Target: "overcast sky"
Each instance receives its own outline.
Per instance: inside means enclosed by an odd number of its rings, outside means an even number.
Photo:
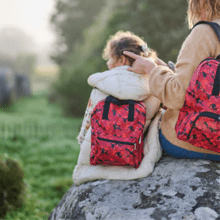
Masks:
[[[54,0],[0,0],[0,29],[7,27],[16,27],[21,29],[29,35],[34,38],[34,40],[39,47],[42,48],[46,45],[52,44],[55,38],[54,34],[49,24],[49,19],[52,12],[54,8]]]

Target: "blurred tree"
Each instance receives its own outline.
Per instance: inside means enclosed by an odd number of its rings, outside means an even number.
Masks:
[[[31,37],[22,30],[17,28],[11,27],[6,27],[0,30],[0,72],[2,84],[1,89],[1,103],[7,104],[11,104],[16,100],[18,96],[25,96],[29,91],[28,95],[31,94],[31,77],[36,64],[37,55],[35,53],[36,46],[34,41],[32,37]],[[22,95],[18,93],[18,88],[22,88]],[[28,88],[29,90],[25,89]]]
[[[55,90],[56,90],[61,98],[59,100],[62,108],[65,115],[72,116],[83,116],[88,100],[91,89],[87,82],[87,77],[91,74],[98,70],[101,71],[106,69],[105,61],[101,58],[103,47],[109,34],[105,32],[107,24],[115,8],[116,2],[118,0],[108,0],[106,5],[98,16],[96,22],[82,32],[83,40],[82,42],[76,45],[74,53],[68,56],[68,58],[70,61],[69,65],[62,66],[57,82],[54,85]]]
[[[36,64],[37,58],[35,54],[21,53],[19,54],[18,54],[15,60],[15,68],[17,73],[23,74],[27,75],[32,76],[33,73],[36,66]]]
[[[12,27],[7,27],[0,30],[0,66],[3,67],[8,67],[12,68],[16,73],[19,64],[20,68],[20,70],[23,64],[20,59],[23,55],[20,54],[26,54],[25,56],[30,58],[30,56],[32,57],[34,56],[36,60],[36,55],[34,55],[35,48],[36,46],[32,38],[23,31],[20,29]],[[26,64],[26,66],[29,65],[29,66],[33,64],[33,62]],[[27,61],[28,62],[31,60]]]
[[[19,91],[22,91],[24,96],[25,95],[31,95],[32,86],[33,82],[33,76],[36,66],[37,62],[37,58],[36,54],[35,54],[22,53],[18,54],[15,60],[14,66],[16,71],[16,83],[15,87],[16,95],[17,97],[22,95],[19,95]]]
[[[119,1],[107,0],[107,6],[103,8],[96,20],[90,27],[83,31],[83,37],[80,43],[75,44],[74,53],[72,53],[68,56],[69,64],[62,67],[59,79],[56,85],[56,89],[62,98],[64,112],[68,114],[82,116],[83,114],[88,100],[89,94],[92,88],[87,85],[87,77],[93,73],[102,71],[107,69],[106,63],[102,58],[102,52],[108,38],[120,30],[133,32],[144,39],[148,43],[149,47],[155,49],[158,53],[160,58],[167,62],[167,61],[171,60],[175,62],[180,49],[183,42],[189,32],[186,21],[187,1],[183,0],[170,0],[162,1],[156,0],[152,1],[148,0],[121,0]]]
[[[9,67],[13,69],[14,69],[14,57],[11,56],[5,53],[0,52],[0,67]]]
[[[0,48],[1,54],[5,54],[14,58],[16,57],[18,53],[28,52],[29,53],[33,53],[33,50],[34,52],[36,46],[32,37],[27,34],[22,30],[18,28],[12,27],[5,27],[0,30]]]
[[[152,0],[126,0],[126,6],[121,5],[118,9],[114,14],[109,22],[108,27],[111,33],[115,33],[119,30],[130,31],[144,38],[150,48],[152,48],[156,50],[161,58],[165,61],[171,60],[175,62],[180,49],[181,45],[186,37],[189,33],[188,25],[186,21],[187,1],[185,0],[168,0],[164,1],[158,0],[150,1]]]
[[[55,29],[58,35],[55,54],[51,56],[56,63],[60,65],[67,61],[69,56],[73,53],[76,44],[83,41],[83,35],[82,37],[83,30],[89,27],[94,21],[97,15],[105,4],[105,0],[56,0],[55,12],[51,17],[51,22]]]

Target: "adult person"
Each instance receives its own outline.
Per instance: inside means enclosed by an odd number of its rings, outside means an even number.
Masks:
[[[162,117],[160,134],[159,136],[162,147],[166,154],[178,158],[185,158],[204,159],[220,161],[220,153],[201,148],[194,146],[187,142],[178,139],[175,130],[175,126],[178,118],[179,112],[184,103],[187,88],[194,73],[200,62],[206,58],[211,57],[216,58],[220,53],[220,43],[216,35],[216,34],[210,26],[206,24],[202,24],[195,27],[191,32],[182,45],[181,49],[178,56],[175,72],[170,69],[160,60],[156,63],[148,58],[144,58],[129,52],[124,52],[125,55],[129,56],[135,60],[132,66],[126,69],[141,74],[145,74],[149,76],[149,84],[150,90],[167,108],[167,109]],[[190,0],[188,4],[188,19],[189,27],[192,28],[195,23],[202,20],[215,22],[220,25],[220,0]]]

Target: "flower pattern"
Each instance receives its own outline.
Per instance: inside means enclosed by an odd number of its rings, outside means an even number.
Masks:
[[[192,78],[189,86],[186,93],[184,106],[181,108],[175,129],[176,129],[177,137],[181,140],[186,141],[190,143],[195,146],[200,147],[220,153],[220,95],[213,95],[213,87],[217,74],[220,65],[220,61],[212,58],[208,58],[199,65]]]
[[[105,100],[101,100],[95,107],[91,117],[91,151],[90,164],[95,165],[100,164],[105,165],[132,166],[138,168],[143,158],[143,131],[146,119],[146,112],[144,104],[141,102],[135,102],[134,107],[134,120],[130,122],[128,117],[129,113],[129,104],[118,105],[111,103],[109,108],[108,115],[108,119],[102,119],[103,114],[104,110]]]
[[[77,136],[78,142],[80,145],[81,147],[81,143],[82,144],[89,129],[91,124],[91,116],[92,110],[93,112],[91,101],[91,97],[88,102],[84,117],[80,131],[78,137]]]

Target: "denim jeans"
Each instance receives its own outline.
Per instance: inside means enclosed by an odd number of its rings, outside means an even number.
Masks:
[[[174,145],[167,140],[162,133],[160,129],[159,136],[160,142],[163,150],[165,154],[169,155],[176,158],[180,158],[197,159],[202,159],[216,161],[220,161],[220,155],[209,154],[197,152],[187,150]]]

